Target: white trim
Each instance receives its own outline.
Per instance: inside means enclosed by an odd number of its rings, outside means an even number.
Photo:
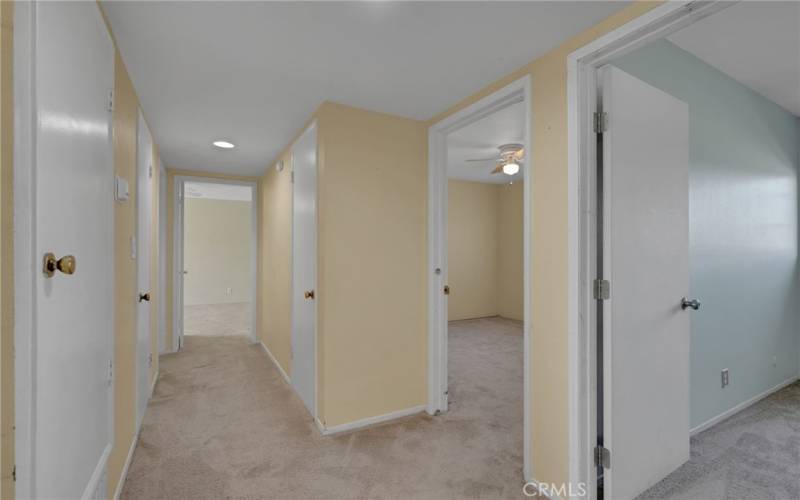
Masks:
[[[417,406],[384,414],[330,427],[326,427],[320,422],[318,418],[315,418],[315,422],[321,434],[327,436],[338,434],[345,432],[357,430],[398,419],[418,414],[426,411],[427,405]]]
[[[260,344],[262,348],[267,355],[270,360],[280,373],[288,385],[293,389],[293,386],[291,385],[291,381],[289,377],[280,364],[271,352],[266,346],[262,340]]]
[[[528,160],[523,163],[524,181],[523,193],[524,219],[523,239],[524,245],[524,307],[523,330],[524,345],[523,420],[523,475],[525,479],[533,477],[530,423],[533,403],[530,392],[530,374],[531,298],[532,266],[531,241],[533,218],[531,213],[533,176],[531,132],[532,117],[531,76],[525,76],[438,122],[430,127],[428,133],[429,149],[428,164],[428,318],[428,400],[426,411],[432,415],[447,409],[447,299],[442,290],[447,281],[447,243],[446,239],[447,203],[446,138],[448,134],[501,109],[518,102],[525,102],[525,119],[523,135],[523,144]]]
[[[183,338],[183,327],[181,319],[183,312],[183,303],[182,282],[180,273],[183,269],[183,226],[185,219],[181,202],[185,182],[198,182],[247,186],[251,188],[251,256],[250,260],[251,278],[251,330],[250,339],[252,343],[259,343],[257,319],[257,286],[258,282],[257,261],[259,246],[258,230],[259,224],[259,203],[258,182],[223,178],[207,177],[200,175],[175,175],[173,179],[174,185],[173,208],[173,306],[173,350],[177,351],[182,342],[178,341]],[[179,294],[178,286],[182,286]]]
[[[110,442],[104,449],[100,459],[88,482],[83,494],[81,498],[84,500],[92,500],[97,498],[96,494],[99,486],[104,477],[107,473],[107,466],[112,448],[112,444]],[[107,493],[102,491],[102,496],[105,497]]]
[[[15,398],[15,460],[17,479],[15,486],[17,498],[32,498],[34,490],[34,474],[35,450],[33,445],[35,405],[35,333],[36,318],[35,313],[35,262],[36,207],[35,192],[35,142],[36,138],[34,117],[35,97],[33,90],[35,79],[35,3],[19,2],[14,8],[14,73],[14,153],[13,157],[14,253],[14,300],[15,316],[14,320]]]
[[[595,363],[592,320],[594,316],[590,290],[594,234],[591,229],[595,215],[590,201],[594,182],[592,173],[595,155],[591,137],[591,115],[595,108],[595,71],[612,59],[697,21],[733,4],[714,0],[669,2],[657,7],[571,53],[567,59],[568,147],[568,273],[569,461],[569,477],[572,484],[584,483],[589,485],[588,498],[594,498],[596,491],[595,479],[591,465],[593,444],[596,440],[594,412],[596,408],[594,367]]]
[[[693,436],[703,431],[708,429],[758,402],[788,386],[800,380],[800,376],[796,375],[768,389],[747,400],[696,426],[690,430],[690,435]]]

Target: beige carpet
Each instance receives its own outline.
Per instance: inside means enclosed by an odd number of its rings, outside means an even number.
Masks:
[[[494,318],[451,323],[450,333],[450,411],[440,417],[422,415],[352,433],[330,437],[321,437],[300,402],[261,349],[241,338],[189,337],[183,352],[162,356],[158,383],[144,420],[140,441],[136,449],[121,498],[128,499],[399,499],[522,498],[522,330],[520,322]]]
[[[252,322],[250,302],[242,303],[211,304],[203,305],[184,305],[184,335],[189,336],[250,336]]]

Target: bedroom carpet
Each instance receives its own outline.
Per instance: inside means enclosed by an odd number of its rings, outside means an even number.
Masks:
[[[800,496],[800,382],[796,382],[691,438],[691,460],[638,498],[645,499],[693,500],[752,499],[797,500]]]
[[[335,436],[321,436],[303,405],[260,347],[240,337],[188,337],[183,351],[162,356],[158,382],[144,418],[143,428],[121,496],[126,500],[193,499],[404,499],[525,498],[522,494],[522,349],[523,343],[521,322],[497,318],[451,322],[449,337],[450,383],[450,411],[434,418],[424,413],[391,423]]]
[[[251,327],[251,309],[249,301],[241,303],[230,303],[195,305],[184,305],[184,336],[249,336]]]

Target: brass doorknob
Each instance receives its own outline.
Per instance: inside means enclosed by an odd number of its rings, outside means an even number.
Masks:
[[[443,291],[444,295],[449,295],[450,293],[450,289],[449,285],[445,285]]]
[[[72,255],[67,255],[57,260],[55,256],[52,252],[49,252],[44,255],[43,262],[43,272],[47,278],[54,276],[56,269],[66,275],[73,275],[76,269],[76,258]]]
[[[304,297],[307,299],[311,299],[312,301],[315,297],[315,291],[313,290],[309,290],[304,292]]]
[[[139,302],[146,301],[150,302],[150,293],[148,292],[144,292],[146,293],[139,293]]]

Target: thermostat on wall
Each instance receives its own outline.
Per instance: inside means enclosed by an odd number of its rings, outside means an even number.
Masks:
[[[129,200],[129,185],[127,180],[117,175],[115,178],[115,197],[116,201],[123,202]]]

